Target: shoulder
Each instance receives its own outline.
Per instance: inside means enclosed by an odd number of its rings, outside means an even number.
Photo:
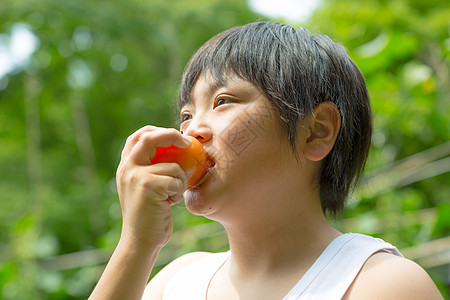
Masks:
[[[163,293],[165,288],[167,284],[171,279],[177,273],[184,268],[198,260],[212,254],[208,252],[193,252],[184,255],[176,259],[163,268],[159,273],[154,276],[147,286],[142,299],[150,300],[151,299],[162,299]]]
[[[378,252],[369,258],[348,290],[343,299],[443,299],[437,288],[425,270],[411,260],[385,252]]]

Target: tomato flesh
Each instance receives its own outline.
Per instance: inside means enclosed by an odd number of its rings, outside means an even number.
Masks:
[[[206,169],[207,159],[207,155],[201,143],[195,138],[190,136],[192,143],[188,148],[180,148],[172,145],[168,147],[158,147],[156,154],[151,161],[152,164],[165,162],[168,163],[178,163],[186,174],[187,180],[188,188],[195,186],[202,177]]]

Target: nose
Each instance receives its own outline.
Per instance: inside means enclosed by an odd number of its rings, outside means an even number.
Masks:
[[[205,143],[211,140],[212,138],[212,132],[210,127],[206,124],[205,120],[198,117],[197,118],[193,118],[189,123],[187,127],[186,129],[185,127],[184,133],[195,138],[201,142],[201,143]]]

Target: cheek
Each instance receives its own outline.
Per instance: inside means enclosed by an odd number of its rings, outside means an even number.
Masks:
[[[219,131],[217,138],[220,148],[227,152],[227,158],[230,162],[246,156],[253,151],[259,146],[267,146],[268,143],[278,140],[280,135],[275,132],[280,128],[275,120],[276,116],[273,111],[272,107],[268,104],[262,103],[256,103],[243,108],[231,117],[225,122],[226,126]]]
[[[228,159],[233,161],[245,155],[255,144],[260,137],[258,135],[247,120],[241,117],[238,117],[233,119],[230,123],[218,136],[218,143],[220,143],[220,147],[223,151],[227,153]]]

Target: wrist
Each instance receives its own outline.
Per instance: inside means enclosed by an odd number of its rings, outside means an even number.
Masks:
[[[158,256],[158,255],[162,248],[162,246],[156,243],[145,241],[134,236],[129,234],[127,235],[122,234],[119,241],[118,246],[123,252],[129,255],[146,256],[150,258]]]
[[[166,245],[170,238],[172,233],[172,226],[162,225],[138,225],[128,222],[124,222],[122,225],[122,229],[121,233],[120,240],[123,244],[134,249],[142,249],[145,251],[160,251],[164,245]],[[167,230],[167,227],[170,227],[170,230]]]

